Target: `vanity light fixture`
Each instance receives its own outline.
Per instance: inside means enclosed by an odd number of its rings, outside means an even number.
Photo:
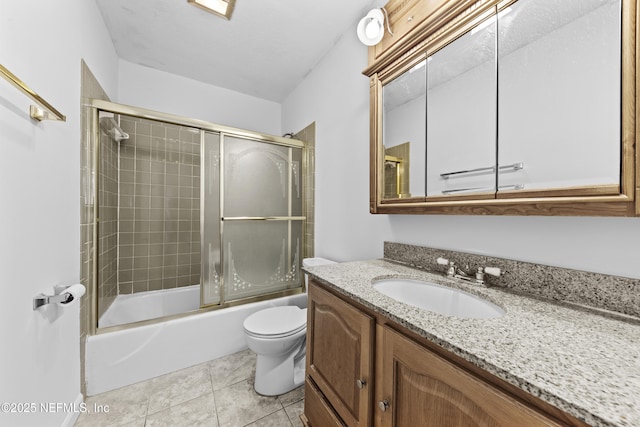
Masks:
[[[387,23],[387,27],[389,34],[393,35],[390,29],[388,17],[386,9],[383,8],[379,9],[373,9],[369,11],[365,17],[360,20],[357,29],[357,34],[360,41],[367,46],[371,46],[375,45],[381,41],[384,35],[384,30],[385,16]]]
[[[191,4],[200,8],[206,11],[214,14],[229,20],[233,11],[235,3],[235,0],[186,0]]]

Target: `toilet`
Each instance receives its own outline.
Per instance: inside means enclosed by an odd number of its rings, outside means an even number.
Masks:
[[[304,382],[306,357],[306,331],[307,309],[296,306],[279,306],[264,309],[253,313],[244,320],[243,325],[248,347],[257,355],[254,388],[257,393],[267,396],[274,396],[283,394],[299,386]],[[331,264],[335,262],[321,258],[307,258],[303,260],[303,267]],[[305,284],[308,285],[308,279],[305,274]]]

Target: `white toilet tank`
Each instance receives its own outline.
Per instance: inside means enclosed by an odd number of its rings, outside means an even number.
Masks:
[[[316,258],[304,258],[302,262],[303,267],[310,267],[331,264],[335,264],[336,262],[334,261],[319,257],[314,257]],[[307,289],[308,285],[308,276],[309,275],[305,274],[305,289]]]

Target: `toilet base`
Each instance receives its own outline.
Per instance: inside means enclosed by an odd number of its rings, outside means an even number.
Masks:
[[[295,353],[283,360],[282,357],[272,357],[265,355],[258,355],[256,361],[256,370],[254,388],[258,394],[266,396],[277,396],[288,392],[300,386],[304,383],[306,357],[303,353],[301,357]]]

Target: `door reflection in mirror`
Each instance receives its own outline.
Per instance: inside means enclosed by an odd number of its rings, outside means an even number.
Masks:
[[[384,199],[403,198],[425,196],[425,145],[426,87],[426,58],[389,83],[383,86],[382,92],[383,100],[383,136],[385,156],[384,165]]]

